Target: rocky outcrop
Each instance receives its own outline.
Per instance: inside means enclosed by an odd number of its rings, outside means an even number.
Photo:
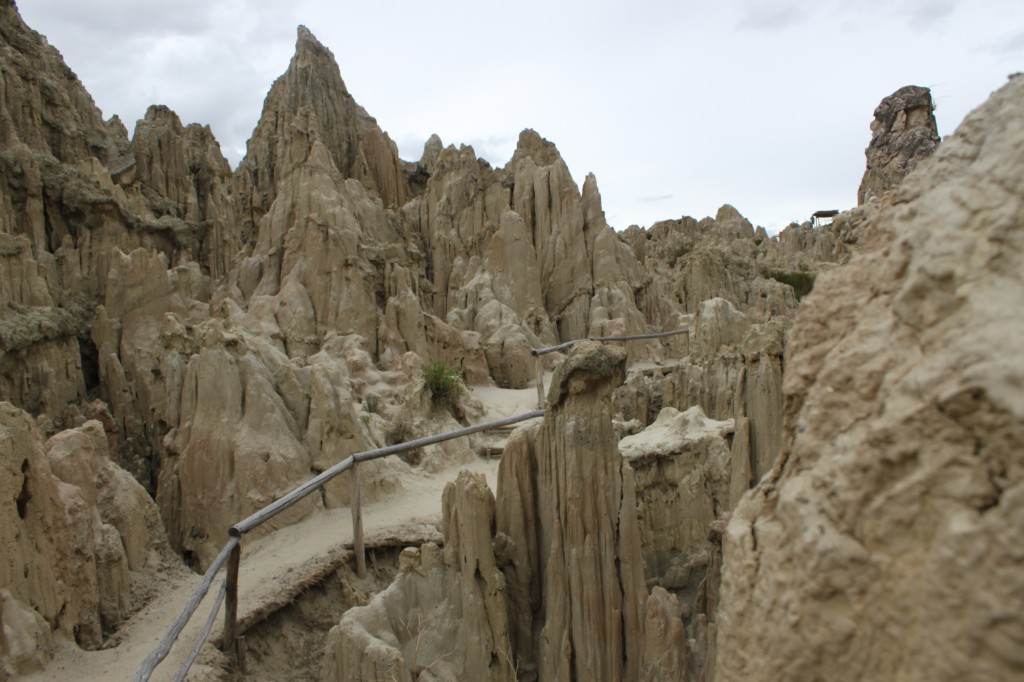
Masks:
[[[697,405],[711,418],[720,420],[735,419],[737,424],[736,445],[748,453],[752,479],[755,483],[771,466],[777,456],[781,443],[781,401],[787,318],[775,317],[765,323],[754,323],[751,315],[740,313],[727,299],[718,298],[705,301],[698,316],[685,318],[690,328],[686,356],[675,363],[634,372],[623,386],[616,391],[614,399],[617,411],[627,420],[638,419],[643,426],[652,423],[663,407],[671,407],[681,411]]]
[[[872,137],[866,152],[867,166],[858,191],[858,205],[863,204],[873,197],[879,197],[900,183],[916,166],[920,161],[934,153],[940,141],[934,114],[934,105],[929,88],[917,86],[905,86],[883,99],[874,112],[874,119],[871,124]]]
[[[112,629],[142,605],[150,579],[169,559],[168,547],[155,505],[139,484],[109,459],[107,435],[100,422],[92,421],[77,429],[59,433],[44,444],[29,415],[6,403],[0,403],[0,545],[5,559],[0,564],[0,676],[16,675],[40,669],[53,653],[53,632],[72,639],[85,648],[99,647]]]
[[[698,624],[699,635],[693,644],[687,642],[680,599],[659,585],[649,594],[645,578],[646,553],[662,558],[664,542],[658,514],[667,513],[689,529],[708,522],[707,515],[687,513],[686,492],[669,504],[650,489],[658,475],[646,465],[665,446],[651,437],[631,455],[645,464],[643,499],[633,470],[618,451],[609,411],[611,390],[625,375],[625,351],[588,341],[575,346],[555,375],[543,424],[518,430],[510,439],[501,463],[496,503],[481,477],[465,473],[444,492],[445,548],[443,558],[434,544],[403,551],[403,575],[365,608],[350,610],[329,637],[323,680],[394,675],[396,679],[416,679],[424,673],[437,680],[479,679],[594,680],[684,680],[692,667],[702,675],[708,664],[706,615]],[[694,412],[687,455],[701,451],[705,457],[680,455],[679,464],[690,471],[680,488],[715,487],[727,504],[729,455],[721,434],[732,425],[707,421]],[[698,530],[691,534],[694,564],[700,564]],[[637,508],[650,510],[643,520]]]
[[[411,680],[426,679],[513,682],[517,679],[509,638],[504,577],[498,566],[492,536],[495,512],[494,497],[482,475],[465,472],[443,492],[443,516],[444,550],[431,543],[402,551],[399,577],[366,606],[349,610],[328,635],[322,680],[378,679]]]
[[[654,673],[645,671],[646,679],[712,679],[714,672],[716,615],[720,583],[722,527],[739,498],[751,486],[749,457],[744,432],[750,426],[747,419],[720,421],[708,419],[697,405],[682,413],[667,406],[646,430],[620,440],[620,452],[635,474],[637,511],[645,576],[651,592],[647,602],[646,646],[660,649]],[[651,660],[653,654],[645,653],[645,660]]]
[[[251,139],[235,180],[235,192],[239,200],[242,243],[248,243],[255,237],[257,226],[274,202],[281,182],[294,168],[307,160],[315,142],[320,144],[336,170],[345,178],[354,178],[383,201],[385,206],[401,206],[409,196],[408,182],[397,155],[397,147],[348,92],[332,53],[318,41],[306,27],[300,25],[294,55],[287,71],[275,81],[265,101],[263,113]]]
[[[659,585],[684,598],[683,613],[688,619],[693,615],[695,603],[713,553],[708,531],[713,523],[731,509],[730,488],[732,457],[727,437],[735,430],[733,421],[708,420],[697,406],[683,413],[671,408],[665,408],[654,423],[642,432],[622,439],[619,446],[623,458],[634,471],[645,572],[649,586]]]
[[[542,681],[581,679],[608,680],[638,679],[644,653],[644,606],[647,599],[636,510],[637,501],[633,473],[619,455],[609,412],[611,389],[624,379],[625,351],[588,342],[576,345],[553,379],[543,424],[536,431],[522,431],[508,443],[499,473],[497,531],[514,548],[506,571],[511,599],[509,615],[519,670]]]
[[[1015,679],[1024,674],[1024,597],[1020,589],[1020,531],[1024,510],[1024,413],[1020,399],[1024,362],[1015,347],[1024,330],[1021,316],[1006,313],[1024,306],[1023,230],[1024,166],[1021,159],[1024,80],[1014,79],[974,112],[942,146],[879,205],[862,207],[858,251],[850,262],[821,277],[791,329],[785,387],[784,453],[768,478],[739,503],[725,534],[716,680]]]
[[[133,177],[142,195],[157,218],[169,223],[176,220],[193,227],[184,230],[182,247],[191,249],[187,256],[189,260],[200,263],[205,273],[214,278],[225,276],[239,247],[232,197],[228,194],[231,169],[209,127],[193,124],[183,127],[177,115],[165,106],[151,106],[143,119],[137,122],[130,148]]]
[[[104,122],[91,97],[77,77],[64,63],[60,53],[39,34],[25,26],[13,2],[2,2],[0,6],[0,55],[4,66],[3,87],[0,91],[0,140],[8,151],[19,143],[31,149],[46,153],[62,163],[75,164],[95,157],[102,163],[112,162],[124,152],[127,140],[116,135],[120,121]]]

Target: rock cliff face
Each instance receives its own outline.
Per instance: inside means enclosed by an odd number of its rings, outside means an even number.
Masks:
[[[331,52],[300,26],[294,58],[271,90],[241,166],[232,172],[208,127],[183,123],[167,107],[151,106],[130,137],[120,120],[104,121],[87,92],[46,40],[24,25],[11,1],[0,2],[0,396],[26,412],[6,427],[22,441],[54,436],[55,459],[14,475],[34,501],[53,500],[22,538],[56,528],[38,547],[18,544],[18,562],[39,567],[38,595],[16,581],[1,584],[4,620],[29,633],[57,628],[90,647],[138,601],[123,589],[156,544],[150,505],[134,513],[147,530],[126,527],[122,507],[103,507],[110,494],[133,509],[142,488],[156,500],[170,546],[197,567],[206,565],[225,540],[226,527],[350,454],[455,423],[453,415],[431,414],[419,375],[423,363],[435,359],[462,366],[467,382],[523,389],[533,380],[532,348],[574,338],[692,327],[691,336],[629,345],[629,361],[662,361],[613,393],[604,379],[590,390],[585,367],[558,390],[549,431],[522,437],[520,461],[547,462],[543,477],[515,470],[515,489],[534,500],[545,554],[529,531],[508,526],[501,536],[530,551],[528,564],[514,563],[508,638],[511,662],[553,679],[570,667],[585,675],[668,680],[710,666],[701,646],[673,653],[664,648],[686,636],[680,614],[710,613],[690,584],[663,578],[662,549],[636,545],[654,532],[627,512],[638,494],[631,469],[621,469],[608,414],[614,404],[637,431],[653,422],[663,407],[700,407],[713,420],[732,421],[728,487],[711,495],[716,515],[770,468],[780,449],[779,405],[787,319],[796,310],[800,284],[846,254],[839,233],[795,225],[771,240],[728,205],[704,221],[683,218],[617,234],[606,222],[595,177],[577,185],[554,144],[526,129],[509,164],[494,169],[467,147],[446,146],[433,136],[416,163],[400,161],[394,144],[347,90]],[[406,462],[379,461],[362,470],[369,495],[398,490]],[[348,482],[341,480],[276,520],[283,525],[317,509],[348,504]],[[602,459],[593,461],[554,437],[582,419],[593,423]],[[424,453],[425,469],[471,456],[471,447],[451,445]],[[32,636],[4,654],[18,670],[39,660]],[[601,493],[582,528],[568,508],[582,492]],[[566,457],[587,489],[553,490]],[[526,574],[569,587],[544,591],[521,581]],[[483,657],[464,670],[507,674]],[[107,451],[84,445],[100,437],[90,419],[101,419]],[[595,563],[583,566],[568,553],[575,542]],[[593,619],[571,608],[601,600]],[[712,465],[697,468],[717,471],[724,451],[716,440]],[[645,582],[640,551],[658,566]],[[512,560],[499,546],[493,559],[505,570]],[[593,645],[607,636],[622,642],[621,650]],[[694,560],[693,580],[715,560]],[[557,539],[562,555],[548,554],[548,542]],[[495,643],[502,635],[487,615]],[[451,582],[443,599],[460,593]],[[471,404],[458,418],[474,418]],[[132,488],[124,470],[144,487]]]
[[[395,675],[397,679],[414,679],[427,672],[435,679],[638,680],[705,680],[715,676],[715,641],[723,520],[749,485],[749,453],[730,444],[735,422],[708,420],[698,406],[682,413],[667,407],[650,427],[617,443],[609,409],[612,390],[625,376],[625,353],[619,349],[586,342],[575,346],[554,377],[543,424],[519,429],[510,439],[501,463],[496,502],[481,480],[465,475],[445,493],[445,554],[432,545],[406,549],[402,577],[366,607],[349,611],[329,636],[323,680]]]
[[[858,204],[863,204],[871,198],[880,196],[900,183],[906,175],[912,171],[920,161],[934,153],[940,141],[933,112],[934,106],[929,88],[917,86],[905,86],[883,99],[874,112],[874,119],[871,124],[871,141],[866,151],[867,167],[858,191]]]
[[[640,671],[643,637],[643,605],[647,597],[636,513],[636,491],[632,472],[624,469],[609,416],[611,389],[625,378],[625,353],[620,349],[588,343],[577,345],[556,372],[548,396],[547,413],[540,429],[507,449],[499,476],[497,532],[505,535],[517,550],[510,585],[515,595],[531,597],[513,604],[517,654],[525,671],[536,671],[539,680],[587,679],[600,680],[635,679]]]
[[[434,679],[640,680],[684,680],[687,673],[687,648],[678,599],[659,586],[649,593],[645,579],[641,534],[655,529],[638,521],[638,498],[634,472],[618,451],[609,412],[611,391],[625,376],[625,351],[590,342],[576,345],[556,373],[548,398],[548,411],[540,427],[521,429],[511,440],[501,463],[496,503],[481,479],[465,474],[445,492],[445,546],[443,562],[433,545],[407,550],[403,576],[366,607],[350,610],[329,636],[323,680],[394,675],[396,679],[419,679],[426,671]],[[658,553],[657,540],[649,537],[651,554]],[[715,478],[728,480],[727,471]]]
[[[90,421],[80,428],[59,433],[44,443],[28,414],[3,401],[0,405],[0,541],[4,558],[0,565],[0,676],[18,675],[41,669],[53,652],[53,631],[70,638],[86,649],[99,647],[112,630],[143,604],[149,582],[170,560],[170,552],[155,504],[133,477],[110,460],[107,433],[99,421]]]
[[[862,207],[857,255],[821,279],[792,326],[785,386],[785,422],[783,455],[769,477],[739,504],[726,531],[718,643],[718,680],[831,679],[1015,679],[1024,674],[1024,596],[1020,588],[1022,514],[1024,510],[1024,415],[1021,398],[1024,364],[1015,345],[1023,332],[1021,316],[1006,313],[1024,304],[1022,117],[1024,79],[1017,78],[998,91],[880,205]]]
[[[402,551],[399,577],[367,606],[350,610],[328,635],[322,680],[368,679],[416,680],[420,679],[516,681],[509,635],[504,574],[499,570],[491,542],[496,502],[482,475],[465,472],[445,489],[443,504],[444,550],[432,543]]]

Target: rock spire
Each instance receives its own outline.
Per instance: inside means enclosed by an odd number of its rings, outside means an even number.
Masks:
[[[883,99],[875,111],[871,127],[872,137],[866,152],[867,166],[858,191],[858,204],[862,204],[873,197],[878,197],[901,182],[904,177],[913,170],[921,160],[933,154],[940,141],[934,114],[934,104],[929,89],[921,86],[905,86]]]

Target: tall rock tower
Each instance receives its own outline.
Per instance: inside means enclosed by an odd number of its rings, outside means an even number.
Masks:
[[[920,86],[905,86],[883,99],[874,112],[874,119],[871,124],[872,138],[866,151],[867,167],[858,191],[858,206],[874,196],[879,196],[900,183],[905,176],[912,171],[919,161],[931,155],[937,147],[940,141],[933,112],[934,106],[930,90]]]

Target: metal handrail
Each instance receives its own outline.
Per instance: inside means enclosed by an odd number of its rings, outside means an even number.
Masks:
[[[689,328],[685,327],[679,329],[668,331],[637,335],[610,336],[602,337],[590,337],[572,340],[552,346],[532,350],[533,356],[539,356],[564,349],[581,342],[588,341],[597,341],[601,342],[612,341],[627,341],[667,337],[689,332]]]
[[[688,326],[674,330],[637,335],[593,337],[572,340],[556,345],[532,350],[535,364],[537,399],[538,409],[544,408],[545,392],[542,356],[546,354],[564,349],[585,341],[597,341],[601,342],[612,341],[628,341],[667,337],[690,332]]]
[[[133,682],[144,682],[148,680],[157,666],[168,654],[177,638],[196,610],[209,589],[218,571],[238,545],[240,540],[236,537],[231,537],[208,568],[201,582],[167,633],[154,650],[145,658],[133,677]]]
[[[225,624],[222,647],[229,651],[236,647],[238,576],[241,550],[240,543],[241,536],[276,516],[348,469],[354,469],[360,463],[483,431],[502,427],[543,416],[544,388],[540,356],[586,341],[627,341],[666,337],[690,332],[688,327],[675,330],[638,335],[598,337],[572,340],[557,345],[533,350],[537,369],[538,410],[457,430],[351,455],[228,529],[229,539],[207,571],[202,581],[156,649],[148,655],[134,675],[133,682],[147,682],[158,664],[168,655],[172,646],[208,591],[218,570],[227,562],[228,572],[222,592],[226,602]],[[207,637],[220,604],[219,596],[206,628],[179,672],[179,680],[187,671]],[[358,509],[358,489],[353,503],[354,549],[358,555],[362,553],[361,513]]]
[[[133,682],[146,682],[159,664],[165,659],[177,638],[199,606],[220,568],[228,562],[228,574],[225,581],[226,607],[223,649],[230,650],[235,646],[237,623],[237,594],[241,536],[257,527],[320,488],[332,479],[360,463],[491,429],[500,428],[531,419],[543,416],[545,410],[536,410],[522,414],[479,424],[449,432],[359,453],[352,455],[296,488],[281,498],[232,526],[228,529],[229,539],[205,574],[203,579],[168,632],[155,649],[145,658],[133,677]],[[192,654],[179,674],[186,673],[194,658]],[[210,632],[206,629],[194,650],[199,648]],[[213,610],[219,609],[219,599]],[[360,537],[356,545],[362,545]]]

